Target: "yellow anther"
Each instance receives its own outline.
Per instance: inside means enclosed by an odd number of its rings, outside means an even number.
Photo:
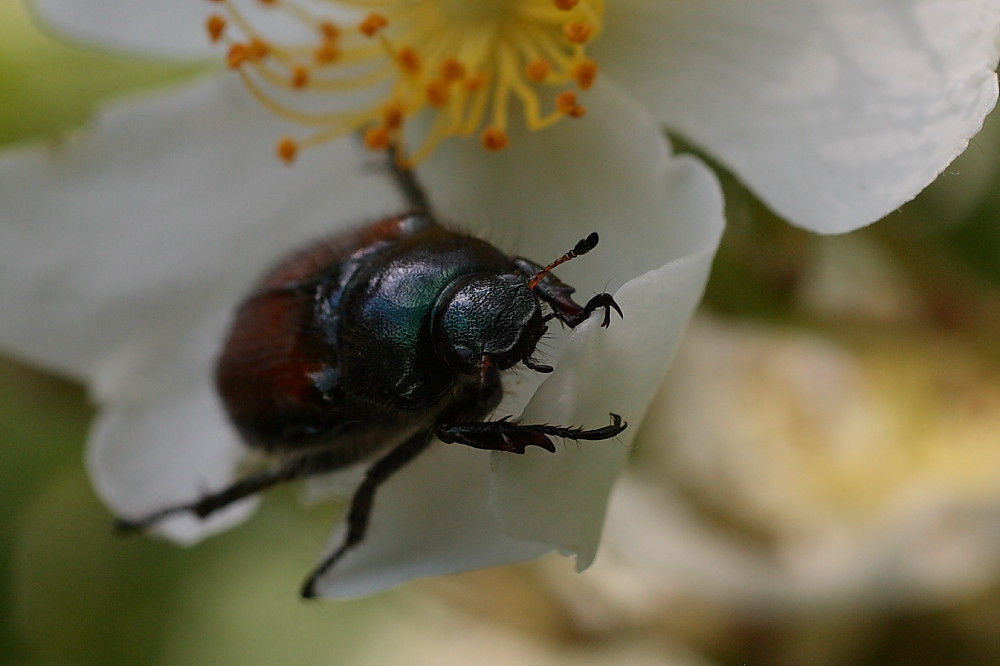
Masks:
[[[320,64],[325,65],[335,62],[339,57],[341,53],[340,47],[333,40],[326,40],[315,50],[313,55],[316,62]]]
[[[382,121],[385,126],[390,129],[397,129],[402,126],[403,121],[405,117],[405,113],[402,105],[397,102],[391,102],[382,109]]]
[[[416,165],[432,154],[442,142],[476,136],[485,149],[498,152],[512,142],[507,132],[515,115],[528,131],[539,131],[586,113],[584,92],[593,85],[599,69],[587,46],[601,35],[606,0],[351,0],[335,4],[361,10],[354,21],[346,24],[324,8],[325,2],[286,0],[255,0],[305,29],[304,38],[294,43],[279,43],[235,0],[215,0],[217,11],[205,23],[210,39],[228,45],[227,63],[238,72],[251,94],[267,109],[310,130],[305,137],[281,139],[277,150],[283,161],[293,161],[299,152],[353,134],[361,134],[372,149],[395,147],[399,164]]]
[[[403,69],[412,74],[419,72],[421,65],[421,58],[419,54],[414,48],[408,47],[403,47],[397,55],[397,60]]]
[[[235,69],[239,68],[241,65],[250,60],[250,50],[248,46],[242,43],[236,43],[231,46],[228,52],[226,61],[228,67]]]
[[[441,108],[448,104],[449,96],[448,83],[439,79],[426,84],[425,91],[428,103],[435,107]]]
[[[334,21],[325,20],[319,22],[319,30],[325,41],[326,40],[334,40],[341,36],[341,29]]]
[[[449,82],[456,81],[465,77],[465,66],[457,58],[449,57],[442,62],[440,69],[440,73],[443,80]]]
[[[489,78],[487,74],[479,73],[465,79],[463,82],[463,87],[469,92],[474,92],[483,89],[489,82]]]
[[[544,83],[550,74],[553,66],[546,60],[539,58],[528,63],[525,69],[525,76],[531,81],[535,83]]]
[[[213,43],[218,42],[221,38],[227,25],[227,22],[225,18],[217,14],[213,14],[206,20],[206,26],[210,39]]]
[[[365,130],[364,137],[364,142],[367,147],[372,150],[387,150],[392,144],[392,135],[390,130],[386,126],[379,125]]]
[[[359,25],[359,30],[366,36],[371,37],[388,25],[388,19],[383,15],[372,11]]]
[[[561,91],[556,98],[556,105],[560,112],[568,116],[578,118],[586,114],[586,109],[578,103],[577,95],[572,91]]]
[[[499,128],[494,126],[490,126],[485,129],[481,135],[481,144],[488,150],[496,152],[504,149],[509,146],[510,141],[506,132]]]
[[[258,37],[253,37],[247,45],[248,48],[249,58],[254,61],[260,61],[270,55],[272,49],[268,42]]]
[[[302,89],[309,85],[310,77],[310,73],[308,68],[302,65],[293,67],[291,74],[290,85],[295,89]]]
[[[283,137],[278,143],[276,147],[276,151],[280,159],[286,163],[291,163],[295,161],[299,150],[299,145],[295,140],[289,137]]]
[[[597,62],[588,58],[579,61],[572,67],[571,74],[580,89],[587,90],[592,87],[598,72],[598,66]]]
[[[564,36],[573,44],[581,45],[588,42],[593,33],[593,27],[588,23],[577,21],[573,21],[566,24],[563,29]]]

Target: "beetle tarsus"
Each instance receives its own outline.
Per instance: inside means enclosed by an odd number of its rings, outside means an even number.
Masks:
[[[529,357],[525,357],[522,361],[526,367],[540,373],[550,373],[554,371],[553,366],[538,363]]]
[[[612,309],[618,313],[619,317],[624,318],[621,308],[616,302],[611,294],[605,293],[598,294],[591,298],[584,307],[579,323],[585,320],[595,311],[604,307],[604,318],[601,326],[606,328],[610,325]]]

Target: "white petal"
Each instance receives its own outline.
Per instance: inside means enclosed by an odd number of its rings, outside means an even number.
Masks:
[[[649,106],[667,124],[727,164],[777,212],[798,225],[820,232],[845,232],[880,218],[917,194],[963,150],[997,100],[997,37],[1000,32],[1000,4],[995,0],[754,0],[626,0],[609,5],[606,33],[595,45],[603,70]]]
[[[104,411],[95,431],[90,465],[100,492],[121,513],[135,514],[158,505],[190,501],[193,496],[225,485],[235,472],[234,440],[210,389],[214,359],[235,305],[269,264],[301,242],[400,207],[395,189],[354,142],[346,141],[306,154],[294,168],[279,163],[270,149],[278,130],[269,115],[250,101],[238,85],[227,77],[109,110],[91,132],[47,151],[24,149],[0,161],[0,199],[4,202],[0,244],[0,346],[11,353],[87,381]],[[237,512],[197,530],[187,521],[175,521],[166,531],[186,542],[237,518]]]
[[[550,542],[562,552],[576,554],[578,570],[590,565],[598,546],[611,485],[651,401],[661,383],[674,350],[703,291],[724,224],[722,199],[714,175],[699,161],[683,157],[670,161],[642,144],[650,139],[633,124],[630,131],[616,135],[615,150],[620,152],[608,161],[619,166],[627,162],[636,171],[618,175],[620,182],[612,189],[598,187],[592,204],[597,210],[617,205],[627,214],[631,233],[604,236],[614,242],[619,262],[640,271],[647,270],[621,287],[614,295],[625,314],[623,321],[613,321],[609,329],[601,329],[596,317],[577,329],[554,374],[543,383],[522,416],[526,423],[553,423],[598,427],[607,424],[609,411],[619,414],[632,425],[614,441],[568,443],[554,455],[535,450],[519,457],[494,453],[494,504],[506,531],[514,537]],[[631,188],[645,177],[661,185],[642,192]],[[654,193],[636,208],[621,202],[635,201],[648,192]],[[577,262],[588,262],[590,255]]]
[[[225,52],[224,46],[211,43],[205,25],[211,14],[227,15],[219,6],[207,0],[33,0],[41,22],[49,25],[58,32],[87,43],[149,55],[188,58],[216,57],[221,65]],[[230,0],[259,35],[284,44],[308,42],[316,38],[316,26],[296,20],[293,14],[254,0]],[[311,3],[314,14],[330,19],[344,20],[356,16],[356,12],[319,0]],[[230,28],[239,40],[248,37],[235,27]]]
[[[139,400],[165,386],[189,385],[192,376],[206,376],[232,307],[262,271],[287,250],[321,234],[400,208],[389,179],[376,173],[369,156],[350,140],[309,153],[292,169],[277,162],[271,147],[280,127],[228,76],[110,109],[90,132],[50,151],[25,149],[0,160],[0,198],[4,203],[0,233],[0,304],[6,314],[0,321],[0,344],[15,354],[55,370],[92,381],[101,399]]]
[[[227,421],[212,389],[207,382],[186,391],[175,391],[154,404],[105,408],[94,425],[87,456],[88,467],[95,486],[102,499],[121,517],[140,518],[163,508],[191,502],[203,496],[207,491],[228,485],[246,452]],[[210,534],[224,530],[248,517],[256,506],[257,500],[251,499],[234,504],[203,521],[189,514],[168,519],[157,525],[155,531],[182,543],[192,543]]]
[[[369,531],[361,545],[344,556],[329,574],[321,578],[315,590],[319,596],[345,598],[369,595],[415,578],[459,572],[536,558],[551,550],[551,545],[513,539],[502,531],[489,508],[489,482],[490,453],[466,447],[436,443],[379,489]],[[332,536],[327,553],[342,544],[346,529],[341,526]]]
[[[42,21],[61,33],[86,42],[144,53],[178,57],[204,57],[220,51],[209,43],[204,24],[212,9],[210,4],[202,0],[32,0]]]
[[[444,217],[471,228],[485,229],[504,248],[503,238],[517,238],[525,254],[543,263],[560,255],[595,228],[602,233],[602,242],[592,253],[560,268],[560,274],[587,295],[640,274],[617,293],[627,313],[606,331],[590,322],[573,342],[559,369],[531,404],[528,421],[603,426],[613,409],[634,422],[618,442],[568,444],[558,454],[486,454],[438,444],[380,488],[371,518],[370,535],[322,580],[319,593],[332,597],[369,594],[412,578],[529,559],[554,548],[579,551],[582,565],[593,557],[610,486],[630,440],[664,373],[671,350],[701,291],[723,226],[721,195],[713,175],[693,158],[672,159],[663,134],[648,115],[609,86],[602,86],[588,98],[588,116],[578,123],[566,122],[539,136],[513,131],[511,147],[499,155],[484,155],[476,144],[450,143],[420,171]],[[539,511],[537,520],[523,511]],[[339,533],[329,547],[340,544]]]

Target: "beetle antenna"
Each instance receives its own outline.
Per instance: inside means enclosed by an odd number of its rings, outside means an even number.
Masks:
[[[528,288],[534,290],[546,276],[556,267],[575,258],[585,254],[593,249],[598,244],[599,238],[597,232],[592,232],[589,236],[579,241],[574,248],[546,266],[536,273],[528,282]]]
[[[400,189],[410,208],[410,212],[423,213],[433,218],[430,202],[425,190],[418,180],[414,171],[406,165],[399,153],[397,147],[393,144],[388,148],[389,166],[397,185]]]

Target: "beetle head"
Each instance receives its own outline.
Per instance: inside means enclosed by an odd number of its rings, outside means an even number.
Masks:
[[[545,330],[539,299],[525,283],[523,278],[512,274],[480,274],[465,278],[445,293],[435,309],[434,341],[438,352],[451,366],[468,374],[478,374],[485,364],[491,363],[501,370],[509,368],[531,355]]]

